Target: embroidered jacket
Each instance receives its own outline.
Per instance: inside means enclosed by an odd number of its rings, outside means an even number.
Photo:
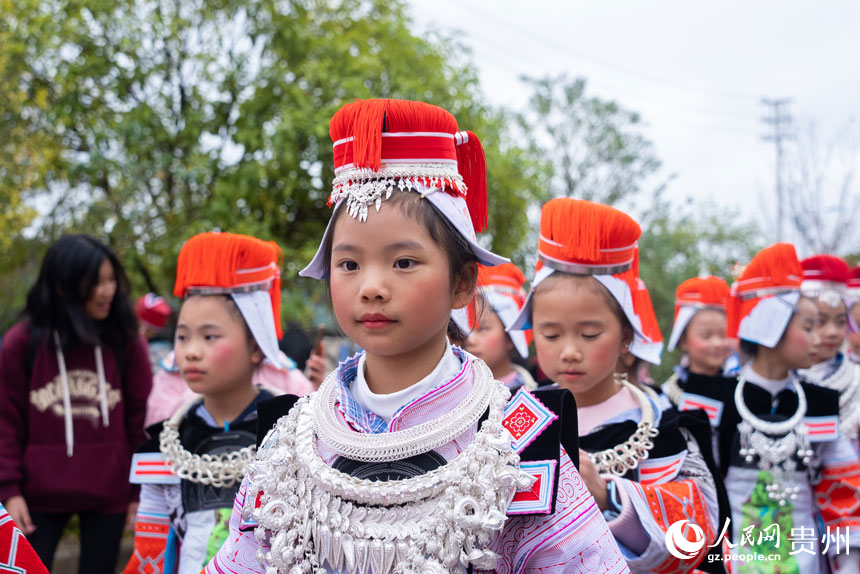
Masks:
[[[503,531],[491,542],[490,549],[501,555],[496,571],[501,574],[516,573],[551,573],[596,572],[605,573],[628,572],[625,561],[593,499],[586,488],[574,464],[578,458],[575,437],[571,441],[565,428],[576,428],[575,411],[571,395],[562,393],[547,395],[533,394],[523,389],[509,403],[503,425],[510,431],[513,438],[512,445],[520,454],[522,468],[533,474],[537,479],[531,489],[515,493]],[[454,351],[463,367],[450,381],[443,381],[433,390],[401,407],[388,422],[360,406],[350,394],[350,386],[355,378],[358,356],[342,363],[336,372],[340,395],[337,409],[344,421],[357,433],[382,433],[411,428],[428,421],[443,418],[459,406],[474,385],[468,354],[455,347]],[[252,475],[245,479],[236,498],[227,541],[205,570],[207,574],[266,573],[255,557],[260,543],[255,536],[254,525],[242,520],[242,509],[257,502],[246,497]],[[429,455],[441,460],[436,465],[450,461],[472,442],[478,427],[475,426]],[[260,411],[261,436],[292,405],[281,397],[268,403],[281,403],[279,411],[270,417],[264,413],[265,402]],[[317,444],[320,455],[330,465],[337,455],[318,439]],[[572,421],[563,421],[547,404],[563,412],[572,413]],[[566,441],[572,451],[573,459],[562,443]]]
[[[651,398],[652,405],[659,414],[655,424],[659,433],[653,440],[654,445],[647,459],[640,461],[637,468],[628,470],[623,477],[611,477],[610,492],[615,491],[619,510],[607,512],[610,527],[624,553],[632,572],[677,573],[691,572],[698,568],[711,572],[723,572],[721,565],[706,560],[712,545],[716,542],[720,524],[728,512],[725,489],[720,480],[715,478],[716,468],[713,458],[708,424],[704,416],[677,412],[663,395],[657,399]],[[623,443],[635,432],[642,415],[641,410],[637,408],[614,415],[579,440],[585,452],[598,452]],[[670,554],[666,542],[667,531],[672,524],[685,520],[702,529],[705,542],[693,558],[680,559]],[[695,535],[688,526],[682,533],[688,540],[695,541]]]
[[[731,524],[726,533],[731,553],[738,554],[760,553],[766,555],[777,554],[780,572],[827,572],[826,557],[835,560],[837,545],[843,554],[850,545],[852,555],[860,545],[860,464],[852,446],[839,432],[838,392],[808,383],[800,383],[808,404],[804,421],[814,454],[808,467],[798,458],[797,468],[791,475],[792,485],[799,488],[796,498],[781,506],[769,497],[766,488],[773,481],[770,471],[759,470],[756,459],[750,462],[740,455],[740,439],[738,426],[742,421],[734,397],[738,379],[704,376],[690,373],[685,385],[680,407],[686,409],[704,408],[708,414],[718,446],[718,464],[725,481],[731,506]],[[798,409],[798,395],[790,384],[775,395],[754,383],[747,383],[743,390],[743,402],[760,419],[776,422],[787,420]],[[743,572],[771,571],[760,564],[733,560],[732,571]],[[803,551],[797,552],[798,540],[802,540]],[[777,535],[768,540],[767,533]]]
[[[164,423],[159,423],[147,429],[151,439],[134,455],[130,479],[132,483],[141,485],[140,503],[135,526],[134,550],[123,574],[197,574],[218,550],[225,539],[234,497],[239,487],[239,482],[230,487],[217,488],[182,480],[172,472],[159,448],[159,436]],[[214,426],[215,422],[202,406],[202,399],[191,406],[179,426],[180,441],[185,449],[194,454],[221,454],[254,444],[257,424],[257,403],[273,397],[269,391],[262,390],[255,399],[229,426],[229,430]]]
[[[48,570],[43,564],[29,543],[20,529],[16,526],[11,517],[6,511],[2,504],[0,504],[0,572],[20,574],[48,574]]]

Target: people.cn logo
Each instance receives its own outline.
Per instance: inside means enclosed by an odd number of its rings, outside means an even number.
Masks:
[[[705,540],[704,533],[701,527],[685,519],[676,522],[670,525],[666,532],[665,540],[668,551],[675,557],[684,560],[695,558],[699,553],[705,544]],[[684,533],[685,526],[694,534],[694,540],[688,540]]]

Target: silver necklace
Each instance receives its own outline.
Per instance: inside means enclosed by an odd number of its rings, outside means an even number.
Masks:
[[[318,445],[323,440],[315,431],[315,397],[300,399],[287,416],[281,418],[264,440],[259,455],[249,469],[249,489],[242,515],[258,522],[256,539],[269,543],[267,547],[261,544],[257,559],[273,574],[304,572],[318,574],[332,569],[353,574],[372,572],[376,574],[442,574],[470,564],[478,570],[494,570],[499,556],[487,547],[504,525],[507,505],[515,490],[530,487],[535,479],[518,468],[519,458],[511,447],[511,437],[501,424],[510,392],[499,382],[485,390],[489,398],[489,414],[472,442],[453,460],[427,473],[412,478],[383,482],[358,478],[331,468],[320,455]],[[484,363],[471,357],[470,363],[478,378],[493,377]],[[368,439],[375,435],[355,433]],[[451,418],[446,414],[440,424]],[[254,508],[256,499],[262,504]]]
[[[229,487],[241,481],[245,474],[248,464],[253,461],[256,453],[256,445],[250,445],[234,451],[217,455],[204,454],[202,455],[192,454],[182,446],[179,433],[179,426],[190,405],[186,405],[178,410],[169,420],[164,422],[162,430],[159,436],[160,450],[173,473],[183,480],[215,487]],[[194,399],[190,404],[196,404],[198,399]]]
[[[636,469],[640,461],[647,459],[654,444],[652,439],[658,436],[659,432],[654,423],[656,416],[656,409],[643,392],[624,378],[617,379],[623,388],[627,388],[639,403],[641,412],[641,419],[635,432],[624,442],[611,448],[588,454],[598,473],[623,476],[631,469]]]
[[[664,393],[669,399],[671,403],[677,407],[680,403],[683,392],[678,383],[679,379],[678,373],[674,373],[671,377],[665,381],[661,388]]]
[[[823,387],[839,391],[839,422],[840,432],[850,439],[858,439],[858,427],[860,427],[860,395],[858,391],[860,387],[860,365],[851,362],[847,357],[843,357],[840,367],[829,376],[819,381],[813,380],[809,377],[805,377],[810,381]]]
[[[489,368],[479,359],[469,356],[474,374],[474,383],[468,394],[459,406],[443,418],[434,419],[422,424],[399,431],[374,434],[357,433],[344,427],[338,416],[337,402],[340,397],[335,371],[329,375],[312,398],[313,426],[322,441],[339,455],[363,462],[379,462],[399,460],[433,450],[450,442],[474,426],[489,406],[495,381]]]
[[[752,413],[745,403],[743,397],[743,389],[746,381],[742,374],[735,389],[734,398],[735,404],[742,421],[738,426],[741,447],[739,453],[747,463],[752,463],[758,457],[757,467],[761,470],[769,471],[774,479],[766,488],[769,498],[784,507],[788,500],[795,500],[800,490],[800,486],[792,486],[793,480],[792,474],[797,470],[797,460],[808,466],[814,453],[811,448],[806,427],[803,422],[807,409],[806,396],[801,385],[793,379],[790,381],[794,386],[798,399],[798,408],[792,416],[781,422],[771,422],[763,420]]]

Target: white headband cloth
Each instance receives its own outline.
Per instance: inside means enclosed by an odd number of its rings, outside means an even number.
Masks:
[[[509,262],[507,258],[500,256],[480,246],[470,218],[465,198],[444,192],[436,193],[442,188],[428,186],[416,181],[412,186],[404,187],[403,192],[409,192],[418,193],[432,205],[462,236],[469,244],[478,262],[488,266],[493,266]],[[328,236],[332,231],[332,223],[336,209],[343,209],[344,199],[340,198],[336,202],[318,249],[312,260],[299,274],[300,276],[321,279],[325,279],[328,275],[329,270],[325,267],[323,247],[326,243]],[[376,204],[378,210],[382,200]]]
[[[626,282],[611,275],[593,275],[586,275],[591,276],[607,289],[614,299],[618,302],[636,335],[646,342],[651,342],[649,338],[642,333],[641,321],[634,309],[632,296],[629,286]],[[538,285],[555,272],[564,272],[545,265],[536,274],[532,282],[532,286],[525,303],[515,321],[508,331],[532,329],[531,316],[533,296]],[[584,276],[580,274],[572,274],[576,276]]]

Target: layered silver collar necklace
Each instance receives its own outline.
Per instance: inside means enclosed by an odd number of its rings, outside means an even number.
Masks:
[[[250,445],[231,452],[219,454],[193,454],[184,448],[180,439],[179,426],[190,408],[200,402],[196,397],[178,410],[171,418],[163,423],[163,427],[159,436],[160,450],[166,462],[168,462],[172,471],[181,479],[218,488],[232,486],[241,481],[249,464],[254,459],[256,452],[256,445]]]
[[[801,489],[792,474],[797,470],[797,460],[808,466],[813,455],[809,440],[806,426],[803,422],[807,411],[807,400],[802,386],[794,379],[790,379],[798,398],[798,406],[794,414],[786,420],[779,422],[767,421],[753,414],[744,401],[743,390],[747,382],[742,374],[734,391],[735,404],[742,421],[738,426],[740,437],[740,454],[747,463],[753,463],[757,458],[757,467],[761,470],[770,472],[773,480],[766,488],[769,498],[784,507],[789,500],[795,500]]]
[[[657,437],[659,432],[655,425],[657,414],[656,408],[643,391],[623,377],[616,378],[623,389],[627,389],[639,403],[641,414],[641,418],[634,433],[624,442],[608,449],[588,454],[599,473],[620,476],[624,476],[629,470],[637,468],[639,462],[648,458],[650,450],[654,447],[653,439]]]
[[[506,387],[495,380],[484,362],[469,356],[474,386],[462,403],[450,413],[404,431],[374,434],[360,433],[347,429],[336,413],[337,384],[333,373],[325,380],[317,393],[299,400],[287,416],[281,418],[267,437],[249,471],[249,489],[242,517],[257,522],[256,538],[268,542],[267,550],[261,545],[257,556],[269,574],[322,573],[331,569],[348,573],[401,574],[440,574],[470,565],[479,570],[494,570],[498,556],[487,547],[505,523],[507,505],[516,490],[530,487],[535,479],[518,468],[519,458],[511,446],[511,437],[501,424],[510,394]],[[370,462],[392,462],[438,448],[476,425],[485,411],[490,412],[471,443],[453,460],[420,476],[385,482],[366,480],[337,470],[325,462],[319,452],[319,442],[345,457]]]

